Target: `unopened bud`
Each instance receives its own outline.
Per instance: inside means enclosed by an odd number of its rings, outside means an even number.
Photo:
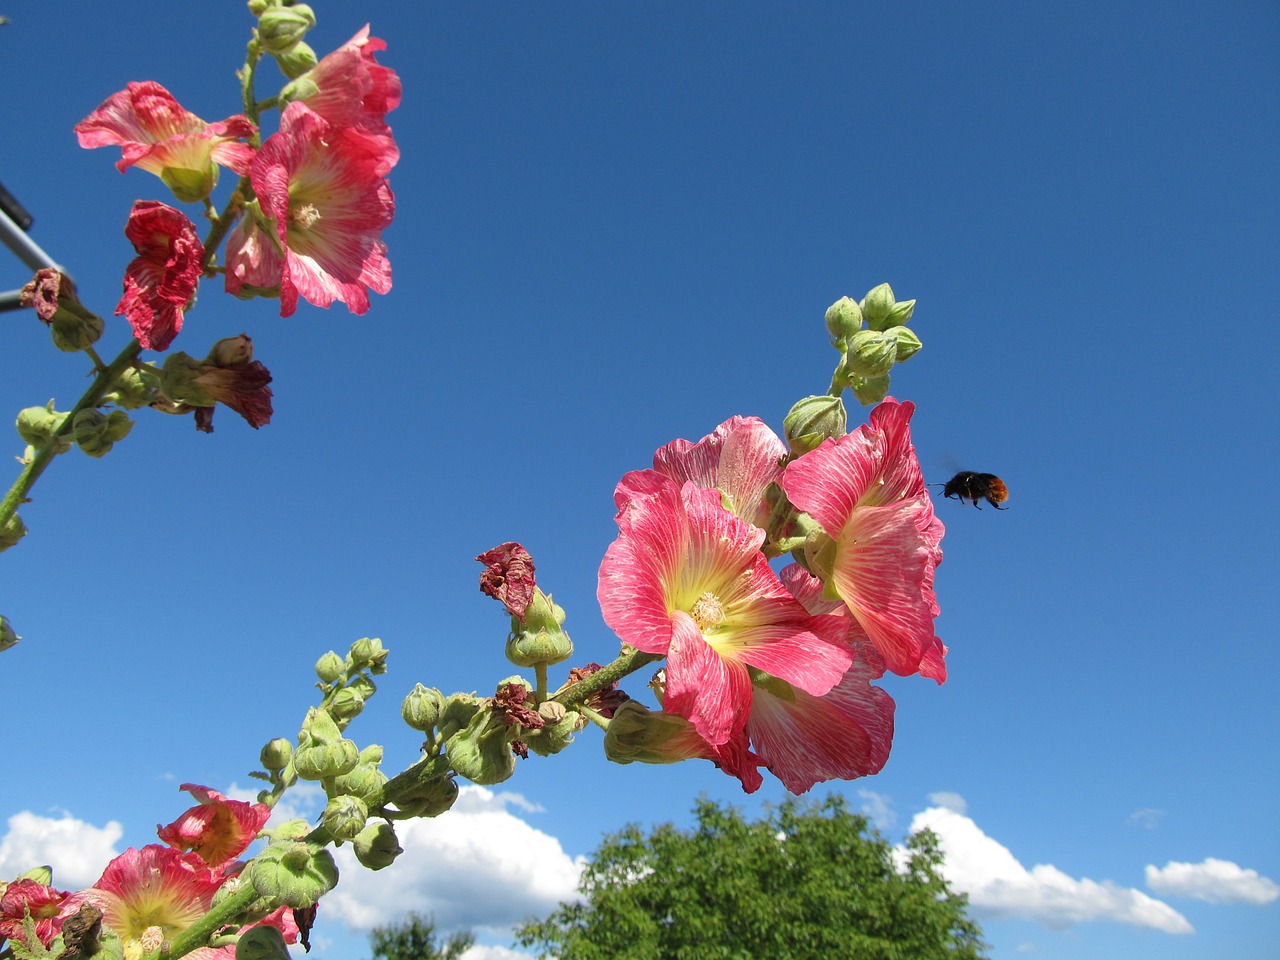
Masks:
[[[870,329],[878,331],[885,329],[892,309],[896,302],[892,289],[888,283],[882,283],[868,292],[861,303],[862,314]]]
[[[568,711],[560,704],[549,700],[540,705],[538,711],[546,722],[541,729],[524,731],[523,738],[530,750],[541,756],[555,755],[573,742],[574,734],[583,728],[586,721],[577,711]]]
[[[847,434],[847,415],[842,398],[824,395],[806,397],[794,405],[784,419],[784,432],[788,446],[792,454],[801,455],[814,449],[828,438],[838,438]]]
[[[565,617],[564,609],[553,603],[550,596],[535,588],[532,599],[525,609],[523,622],[517,617],[512,616],[512,631],[507,640],[505,651],[508,660],[520,667],[550,666],[561,662],[571,656],[573,651],[572,641],[562,627]]]
[[[900,363],[910,358],[922,348],[922,343],[918,336],[909,328],[905,326],[894,326],[888,331],[896,338],[896,360]]]
[[[610,721],[604,737],[604,748],[607,760],[624,764],[634,762],[668,764],[709,754],[709,750],[689,721],[678,715],[650,711],[637,701],[631,699],[621,706]]]
[[[253,358],[253,342],[245,333],[234,337],[224,338],[215,342],[205,360],[217,366],[224,368],[250,362]]]
[[[885,399],[890,389],[890,379],[888,375],[871,378],[854,377],[850,384],[850,388],[858,402],[865,406],[877,404]]]
[[[128,368],[118,376],[111,391],[105,395],[104,399],[126,410],[138,409],[147,405],[154,399],[158,385],[158,380],[154,375],[135,368]]]
[[[379,747],[379,755],[377,760],[369,761],[362,758],[351,772],[338,777],[333,782],[333,788],[335,792],[359,798],[369,805],[378,802],[383,787],[388,779],[378,768],[378,763],[381,759]]]
[[[455,780],[450,776],[444,776],[427,782],[396,798],[395,805],[398,810],[407,816],[430,818],[448,811],[458,799],[459,788]]]
[[[890,371],[896,361],[897,339],[893,334],[869,329],[858,332],[850,338],[842,370],[851,377],[871,378],[885,375]]]
[[[428,732],[434,728],[440,717],[445,701],[443,694],[437,689],[425,687],[419,682],[404,700],[402,706],[402,717],[409,726],[417,731]]]
[[[304,41],[299,41],[287,50],[273,54],[280,70],[289,79],[296,79],[316,66],[318,59],[313,49]]]
[[[54,410],[54,401],[50,400],[46,406],[25,408],[19,412],[15,425],[20,436],[27,444],[39,448],[57,434],[68,414]],[[62,453],[69,449],[72,443],[71,438],[65,436],[58,439],[54,453]]]
[[[239,937],[235,945],[234,960],[290,960],[290,955],[280,930],[271,926],[259,925],[245,930]]]
[[[344,660],[334,652],[330,650],[315,663],[315,671],[320,680],[325,683],[332,683],[341,677],[345,670]]]
[[[27,528],[19,516],[15,512],[0,528],[0,553],[12,547],[27,534]]]
[[[348,721],[359,715],[364,709],[365,698],[358,690],[351,687],[345,687],[337,692],[328,702],[328,710],[338,721]]]
[[[353,666],[357,669],[365,669],[374,674],[385,673],[388,651],[384,648],[380,639],[376,638],[364,638],[352,644],[349,654]]]
[[[468,727],[447,740],[446,749],[450,764],[456,773],[479,785],[491,785],[505,781],[515,773],[515,758],[508,738],[506,723],[492,710],[481,710],[473,718]]]
[[[349,794],[330,799],[322,815],[321,824],[338,840],[352,840],[364,829],[368,816],[368,807],[364,800]]]
[[[854,333],[861,329],[863,325],[863,316],[859,303],[846,296],[841,298],[828,308],[825,315],[826,327],[831,337],[838,343],[843,343]]]
[[[258,26],[258,35],[264,50],[274,55],[286,52],[305,37],[306,33],[315,26],[316,20],[311,8],[303,3],[285,7],[281,6],[270,7],[260,14]]]
[[[295,908],[309,907],[337,884],[338,872],[331,854],[325,849],[316,850],[301,841],[284,841],[271,844],[252,861],[248,871],[255,890],[259,896]]]
[[[293,747],[289,740],[282,738],[276,738],[265,744],[260,753],[260,760],[265,770],[274,772],[285,769],[292,757]]]
[[[370,870],[379,870],[391,864],[403,851],[398,842],[393,825],[385,820],[368,825],[352,842],[355,855],[361,864]]]
[[[95,408],[86,408],[77,412],[73,419],[72,436],[77,446],[87,455],[97,458],[106,455],[112,448],[115,442],[127,435],[134,425],[123,410],[113,410],[108,415]]]

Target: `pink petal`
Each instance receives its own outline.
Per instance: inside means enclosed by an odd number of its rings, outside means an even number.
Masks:
[[[707,643],[695,622],[681,610],[672,614],[672,637],[668,654],[664,709],[682,715],[692,722],[699,735],[713,747],[723,744],[744,728],[751,704],[751,682],[745,667],[733,661],[722,658]]]

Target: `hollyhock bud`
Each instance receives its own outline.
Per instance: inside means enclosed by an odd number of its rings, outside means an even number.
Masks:
[[[650,711],[637,701],[631,700],[621,706],[610,721],[604,737],[604,749],[607,760],[623,764],[634,762],[669,764],[696,757],[706,753],[706,745],[698,738],[689,721],[678,715]]]
[[[551,597],[536,588],[532,600],[526,608],[523,622],[517,617],[512,617],[512,631],[506,643],[505,653],[509,661],[520,667],[548,666],[561,662],[573,654],[573,643],[561,627],[566,616],[563,609],[553,603]]]
[[[912,300],[896,302],[890,309],[885,321],[885,329],[891,329],[908,323],[913,313],[916,300]]]
[[[388,778],[377,768],[382,756],[382,748],[374,746],[361,752],[360,760],[352,771],[333,780],[333,791],[337,794],[342,794],[360,798],[367,804],[377,803]]]
[[[293,751],[292,745],[286,738],[275,738],[267,743],[263,748],[260,754],[260,760],[265,770],[273,772],[285,769],[292,757]]]
[[[482,709],[476,713],[467,727],[449,739],[445,745],[449,761],[455,773],[479,785],[491,785],[505,781],[515,773],[515,757],[512,753],[508,727],[501,714],[491,709]]]
[[[364,829],[368,816],[368,807],[364,800],[355,796],[345,795],[332,798],[327,804],[321,818],[322,825],[337,839],[346,841],[352,840]]]
[[[584,727],[586,720],[577,711],[569,711],[561,704],[550,700],[539,705],[538,711],[545,721],[542,729],[525,731],[523,737],[529,749],[542,757],[558,753],[574,740],[573,735]]]
[[[411,728],[423,732],[428,732],[433,729],[440,717],[446,700],[439,689],[424,687],[421,683],[417,683],[409,695],[405,697],[402,706],[402,717]]]
[[[866,406],[880,403],[887,397],[890,387],[890,379],[888,375],[868,378],[854,377],[849,386],[855,397],[862,405]]]
[[[859,303],[846,296],[841,298],[828,308],[825,315],[826,327],[831,337],[838,343],[844,342],[854,333],[863,328],[863,316]]]
[[[260,14],[257,33],[263,49],[272,55],[283,53],[303,39],[308,31],[316,25],[316,18],[311,8],[303,3],[285,7],[280,6],[269,7]]]
[[[341,775],[350,772],[357,764],[359,757],[358,749],[352,741],[342,738],[338,725],[328,713],[313,707],[309,710],[299,735],[299,745],[294,755],[294,768],[300,778],[308,780],[320,780]]]
[[[10,621],[7,617],[0,616],[0,653],[16,645],[21,639],[13,629]],[[47,884],[52,881],[44,881]]]
[[[354,852],[359,862],[368,869],[379,870],[391,864],[403,851],[398,842],[393,825],[385,820],[368,825],[352,842]]]
[[[892,289],[888,283],[882,283],[868,292],[861,302],[862,314],[871,330],[881,331],[886,329],[891,311],[896,302]]]
[[[27,444],[39,448],[56,436],[67,414],[54,410],[54,401],[52,400],[44,407],[34,407],[26,408],[19,412],[15,425],[20,436]],[[71,448],[72,440],[68,437],[62,437],[57,440],[54,452],[59,454]]]
[[[895,326],[890,328],[889,332],[893,334],[896,339],[896,360],[900,363],[910,358],[922,348],[922,343],[918,336],[906,326]]]
[[[152,373],[129,367],[118,376],[111,392],[107,393],[103,399],[127,410],[139,409],[151,403],[155,396],[158,386],[158,380]]]
[[[86,408],[77,412],[73,420],[72,435],[77,445],[87,455],[97,458],[104,456],[112,449],[114,443],[124,438],[132,429],[133,423],[123,411],[117,410],[105,414],[94,408]]]
[[[801,455],[815,448],[828,438],[844,436],[847,431],[847,415],[841,398],[828,395],[806,397],[794,405],[784,419],[784,433],[790,452],[794,455]]]
[[[403,851],[399,844],[392,823],[380,821],[366,827],[353,841],[353,848],[357,858],[362,865],[371,870],[379,870],[391,864]]]
[[[330,650],[315,663],[315,671],[320,680],[324,683],[332,683],[341,677],[345,670],[344,660],[334,652]]]
[[[384,648],[380,639],[376,638],[364,638],[357,641],[351,646],[349,654],[352,662],[352,666],[356,669],[365,669],[374,674],[381,674],[386,672],[386,660],[389,652]]]
[[[290,79],[301,77],[317,65],[318,58],[313,48],[304,41],[300,41],[292,45],[289,49],[273,55],[279,68],[284,75]]]
[[[345,687],[337,692],[329,701],[328,709],[332,716],[340,722],[348,721],[359,715],[364,709],[365,699],[362,693],[352,687]]]
[[[66,353],[83,350],[97,342],[104,330],[104,322],[80,303],[71,280],[54,268],[43,268],[36,273],[33,280],[26,284],[19,293],[19,305],[26,307],[34,307],[39,318],[48,325],[55,346]]]
[[[282,933],[274,926],[260,925],[245,930],[238,938],[235,948],[235,960],[292,960]]]
[[[19,516],[15,512],[0,528],[0,553],[15,545],[23,537],[27,534],[27,528]]]
[[[860,377],[865,379],[882,376],[888,373],[896,362],[897,338],[892,334],[869,329],[855,333],[849,340],[842,371],[845,375]]]
[[[285,841],[271,844],[252,861],[248,871],[255,890],[259,896],[295,908],[309,907],[337,884],[338,872],[331,854],[325,849],[316,850],[306,843],[298,841]]]
[[[429,818],[437,816],[449,810],[456,801],[459,794],[459,788],[452,776],[444,776],[428,781],[397,797],[395,803],[398,810],[407,816]]]
[[[481,700],[473,694],[458,693],[450,696],[446,699],[437,725],[440,737],[446,740],[468,725],[482,707]]]

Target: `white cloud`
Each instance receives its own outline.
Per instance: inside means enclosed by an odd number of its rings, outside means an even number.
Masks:
[[[1162,869],[1149,864],[1145,869],[1147,886],[1161,895],[1197,899],[1211,903],[1238,903],[1264,905],[1280,898],[1280,885],[1252,869],[1244,869],[1233,862],[1207,857],[1202,863],[1195,864],[1171,861]]]
[[[863,788],[858,790],[858,795],[862,800],[861,813],[866,816],[877,829],[884,832],[893,827],[897,819],[896,813],[892,808],[891,799],[887,796],[868,789]]]
[[[1140,826],[1149,829],[1157,828],[1166,811],[1158,808],[1143,808],[1133,812],[1126,820],[1127,824]]]
[[[470,948],[462,954],[460,960],[533,960],[533,955],[517,951],[501,946],[481,946],[477,945]]]
[[[939,791],[928,795],[929,801],[936,806],[942,807],[960,814],[967,814],[967,801],[959,794],[948,791]]]
[[[409,911],[432,917],[442,932],[467,929],[502,934],[529,916],[546,916],[559,902],[574,899],[585,858],[569,858],[558,840],[509,812],[508,808],[538,809],[516,793],[496,793],[483,787],[465,786],[453,808],[438,818],[401,821],[395,827],[404,852],[389,869],[375,872],[360,867],[348,845],[335,851],[342,877],[338,887],[324,898],[326,915],[340,917],[349,928],[360,930],[397,922]]]
[[[65,891],[89,887],[100,877],[105,866],[118,852],[114,846],[123,834],[122,824],[113,820],[100,828],[64,813],[59,819],[43,817],[29,811],[22,811],[8,818],[8,830],[0,841],[0,879],[10,879],[33,867],[48,865],[53,868],[54,886]]]
[[[909,830],[912,834],[928,827],[937,834],[946,859],[942,870],[954,889],[968,894],[974,915],[999,918],[1010,917],[1035,920],[1053,929],[1064,929],[1076,923],[1109,920],[1181,935],[1194,932],[1190,923],[1170,906],[1135,889],[1121,887],[1113,883],[1073,878],[1051,865],[1035,865],[1028,871],[1005,846],[986,835],[972,819],[949,808],[934,806],[914,816]]]

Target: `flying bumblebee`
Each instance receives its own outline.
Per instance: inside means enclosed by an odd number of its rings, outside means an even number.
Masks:
[[[1008,509],[999,505],[1008,499],[1008,489],[1003,480],[993,474],[968,471],[961,471],[944,484],[933,484],[943,486],[944,497],[949,498],[955,497],[962,501],[968,500],[979,510],[978,500],[984,499],[996,509]]]

